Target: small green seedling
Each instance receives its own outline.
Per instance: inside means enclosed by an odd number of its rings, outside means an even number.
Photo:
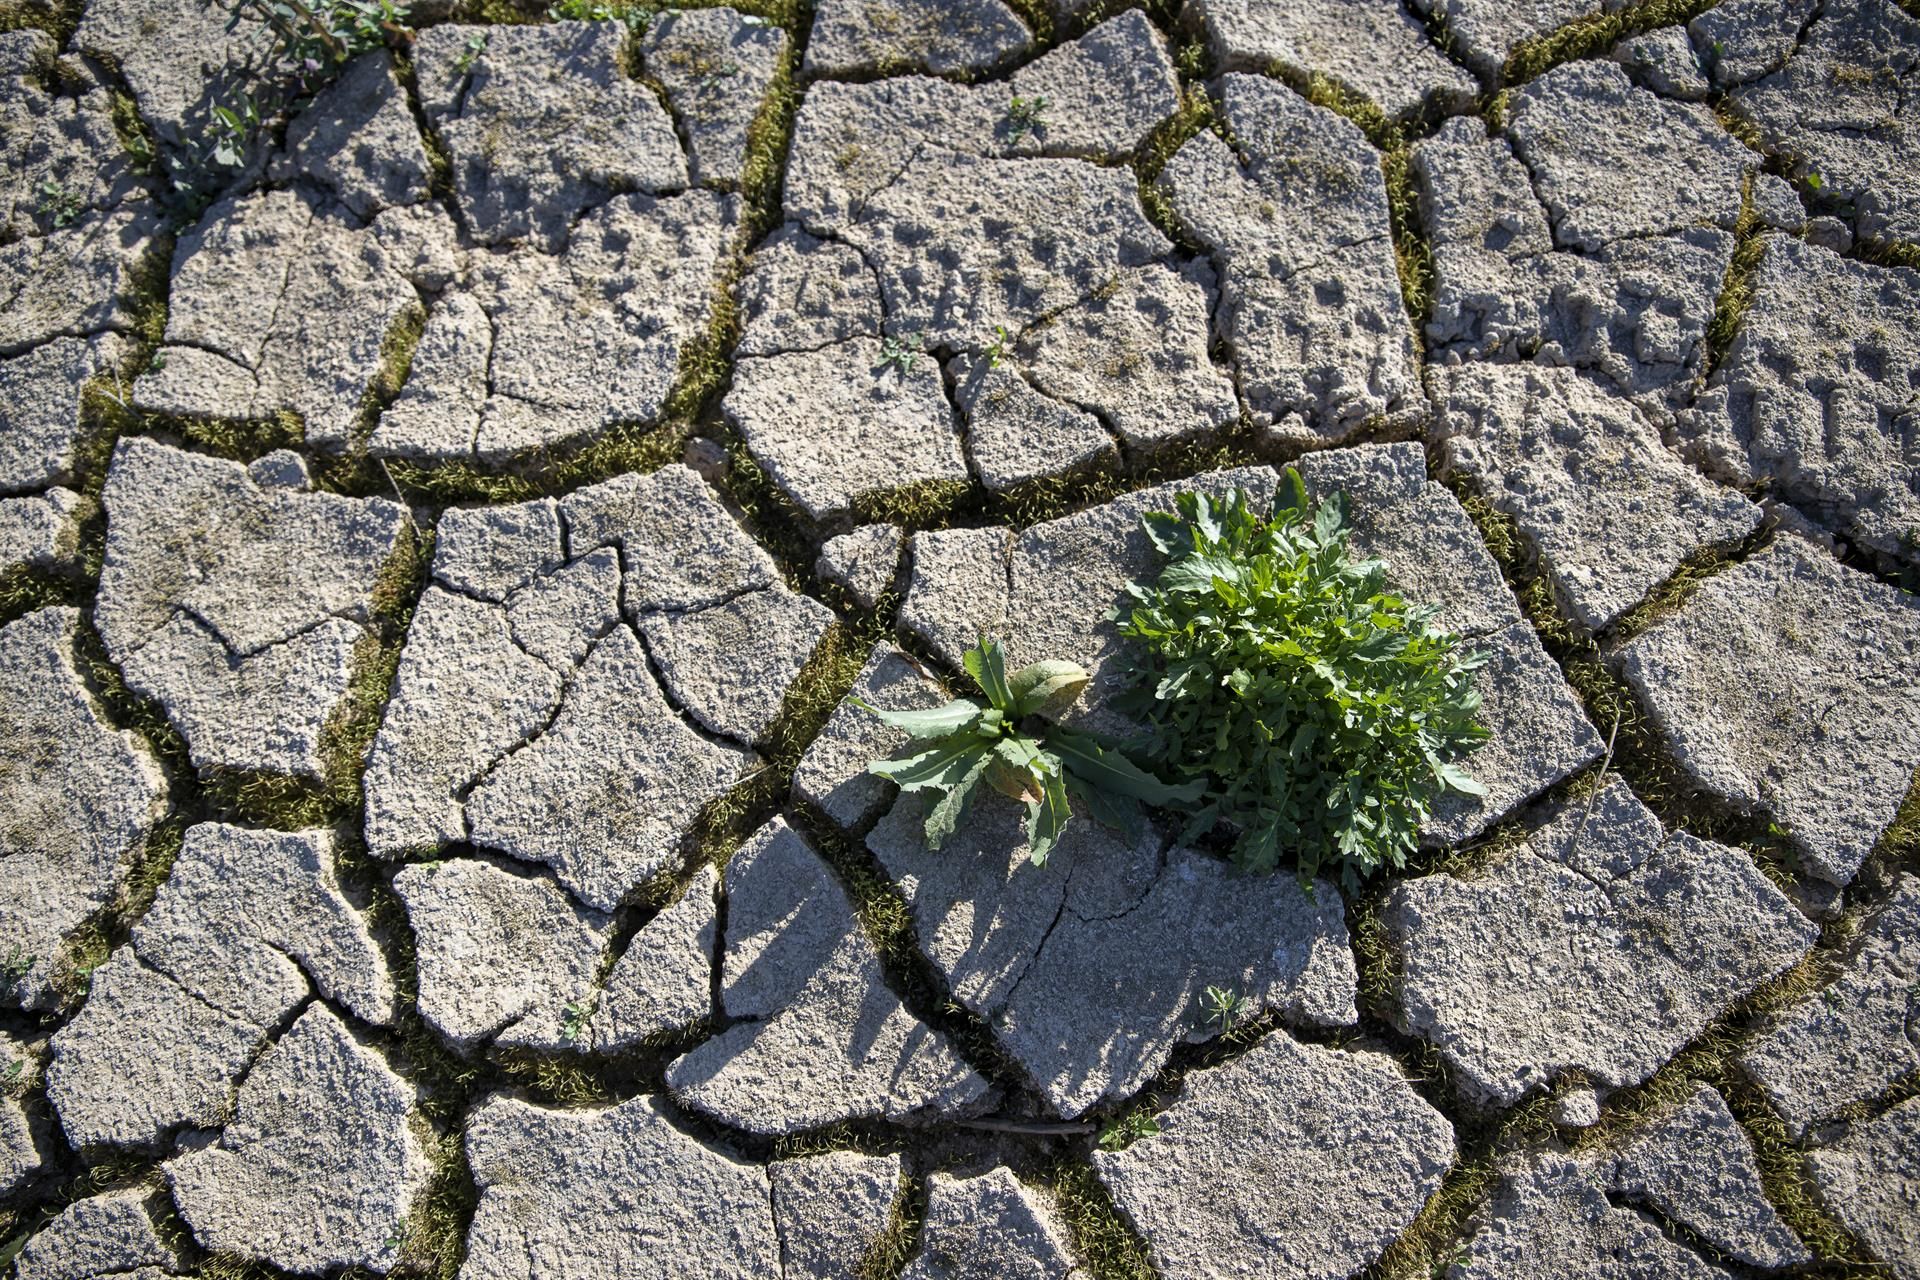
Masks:
[[[0,1074],[0,1082],[10,1086],[18,1083],[24,1077],[26,1064],[23,1059],[14,1059]]]
[[[562,1038],[569,1043],[578,1042],[585,1034],[589,1023],[595,1011],[597,1001],[591,997],[564,1005],[561,1030]]]
[[[10,947],[4,961],[0,961],[0,978],[9,983],[16,983],[22,981],[32,969],[38,958],[16,944]]]
[[[479,56],[488,48],[489,32],[479,32],[469,37],[461,53],[454,63],[455,69],[462,75],[470,72]]]
[[[1145,1110],[1137,1110],[1119,1118],[1101,1130],[1097,1142],[1101,1149],[1109,1151],[1120,1151],[1138,1139],[1158,1134],[1160,1129],[1153,1115]]]
[[[1004,325],[995,325],[995,339],[991,344],[984,348],[982,353],[988,361],[989,367],[999,367],[1010,338]]]
[[[1805,178],[1805,183],[1812,192],[1819,193],[1824,189],[1825,183],[1821,174],[1816,171],[1810,171]]]
[[[1001,645],[984,637],[964,655],[965,668],[986,694],[986,704],[959,698],[931,710],[893,711],[858,703],[888,725],[907,731],[911,739],[903,757],[869,763],[868,772],[895,782],[903,792],[930,790],[941,794],[926,816],[924,831],[929,849],[937,851],[963,820],[980,781],[1026,806],[1029,856],[1034,864],[1044,864],[1071,817],[1070,796],[1104,825],[1129,832],[1140,830],[1142,805],[1164,806],[1198,799],[1203,783],[1171,788],[1092,735],[1065,730],[1046,721],[1072,704],[1089,682],[1089,674],[1077,664],[1059,660],[1034,662],[1008,675]]]
[[[56,181],[43,181],[39,189],[38,211],[54,229],[64,228],[77,221],[84,211],[84,203],[80,195],[69,190]]]
[[[1007,114],[1008,132],[1010,139],[1016,140],[1045,128],[1043,115],[1050,105],[1050,100],[1044,95],[1014,95],[1011,99]]]
[[[1243,997],[1231,989],[1208,985],[1204,993],[1203,1002],[1207,1012],[1207,1021],[1217,1026],[1223,1036],[1231,1034],[1239,1020],[1244,1003]]]
[[[890,365],[896,366],[903,376],[910,374],[923,350],[923,333],[917,330],[902,336],[890,336],[884,339],[879,365],[883,369]]]

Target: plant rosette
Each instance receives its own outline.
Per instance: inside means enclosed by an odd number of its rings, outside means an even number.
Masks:
[[[1198,801],[1205,786],[1196,780],[1172,787],[1142,769],[1110,745],[1089,734],[1063,729],[1048,719],[1070,706],[1089,682],[1089,674],[1076,663],[1054,660],[1033,663],[1007,674],[1001,644],[984,637],[963,656],[966,669],[985,694],[985,703],[961,697],[931,710],[889,711],[859,701],[861,707],[909,735],[908,745],[899,757],[870,763],[869,772],[895,782],[903,792],[936,791],[940,797],[928,811],[924,829],[928,848],[937,851],[962,821],[981,782],[1026,806],[1029,857],[1042,865],[1057,844],[1072,815],[1072,803],[1078,801],[1097,821],[1123,831],[1138,832],[1144,821],[1141,806],[1168,807]]]

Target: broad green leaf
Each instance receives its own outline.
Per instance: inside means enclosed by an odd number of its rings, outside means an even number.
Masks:
[[[990,756],[990,745],[969,735],[957,735],[929,749],[901,759],[870,762],[867,772],[894,781],[903,792],[956,785],[976,761]]]
[[[1048,744],[1059,756],[1064,766],[1085,784],[1158,807],[1192,804],[1206,791],[1205,779],[1195,779],[1177,786],[1167,784],[1136,766],[1124,756],[1088,735],[1057,729],[1048,736]]]
[[[1139,803],[1134,799],[1082,783],[1076,775],[1068,771],[1063,779],[1070,798],[1084,806],[1089,817],[1100,824],[1121,833],[1129,839],[1137,838],[1144,828],[1144,819]]]
[[[1037,865],[1044,864],[1054,849],[1071,816],[1068,798],[1063,778],[1057,772],[1047,778],[1041,800],[1029,803],[1027,834],[1030,861]]]
[[[1078,664],[1061,660],[1046,660],[1026,665],[1013,673],[1007,680],[1013,702],[1011,714],[1017,717],[1056,714],[1071,705],[1090,681],[1090,674]]]
[[[971,794],[992,761],[990,756],[982,754],[928,812],[924,830],[928,850],[937,851],[963,820],[970,804]]]
[[[938,739],[969,728],[981,715],[983,708],[971,700],[957,699],[937,708],[922,710],[888,710],[877,707],[856,697],[854,704],[874,715],[887,725],[904,730],[913,738]]]
[[[1454,791],[1473,796],[1483,797],[1489,794],[1485,786],[1454,764],[1447,763],[1442,765],[1438,772],[1441,780]]]
[[[963,662],[967,671],[980,686],[994,708],[1006,712],[1013,712],[1014,698],[1006,677],[1003,650],[997,641],[982,637],[977,645],[963,654]]]

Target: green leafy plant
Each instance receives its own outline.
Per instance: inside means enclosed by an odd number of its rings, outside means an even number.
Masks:
[[[1008,136],[1012,140],[1016,140],[1045,127],[1043,116],[1051,104],[1047,96],[1038,94],[1026,96],[1014,95],[1011,99],[1007,113]]]
[[[597,1000],[591,997],[569,1003],[563,1007],[561,1033],[562,1039],[570,1043],[580,1040],[585,1033],[597,1006]]]
[[[1144,516],[1146,536],[1168,560],[1153,582],[1132,582],[1114,620],[1142,657],[1115,704],[1148,727],[1137,753],[1175,779],[1205,789],[1182,838],[1194,838],[1224,821],[1236,831],[1233,860],[1248,871],[1271,871],[1291,852],[1303,882],[1332,865],[1350,890],[1375,871],[1403,866],[1436,799],[1445,792],[1485,793],[1457,762],[1488,735],[1474,720],[1481,704],[1471,675],[1487,658],[1431,624],[1434,610],[1416,607],[1386,589],[1384,562],[1350,558],[1347,501],[1342,493],[1312,504],[1298,473],[1290,468],[1270,519],[1256,516],[1242,491],[1217,502],[1202,494],[1181,494],[1175,512]]]
[[[466,42],[461,53],[454,61],[455,70],[464,75],[470,71],[479,57],[488,48],[489,34],[483,31],[471,35]]]
[[[1009,338],[1008,332],[1004,325],[995,325],[995,341],[983,348],[982,353],[988,361],[989,367],[998,367],[1003,359]]]
[[[406,5],[389,0],[321,0],[311,5],[301,0],[220,0],[228,15],[226,29],[230,34],[246,21],[256,22],[269,33],[266,48],[239,71],[218,102],[211,104],[206,127],[187,154],[170,157],[175,185],[192,206],[210,201],[218,184],[208,181],[208,168],[235,169],[245,166],[251,146],[265,122],[302,108],[356,56],[388,44],[405,45],[411,38]]]
[[[1008,675],[999,643],[984,638],[964,655],[964,666],[986,695],[986,703],[959,698],[931,710],[891,711],[859,703],[883,722],[908,732],[910,741],[902,757],[869,763],[868,771],[895,782],[903,792],[931,790],[941,794],[926,816],[924,831],[929,849],[938,850],[963,819],[980,782],[1026,805],[1029,855],[1034,864],[1044,864],[1066,826],[1076,799],[1101,823],[1128,832],[1140,829],[1142,804],[1160,806],[1198,799],[1204,783],[1170,787],[1091,735],[1065,730],[1045,720],[1070,705],[1088,683],[1088,673],[1075,663],[1055,660],[1032,663]]]
[[[1230,989],[1213,986],[1208,986],[1205,990],[1203,1000],[1207,1021],[1216,1025],[1222,1034],[1231,1034],[1238,1022],[1244,1001],[1238,993]]]
[[[0,980],[10,984],[22,981],[32,969],[37,960],[37,956],[27,952],[17,944],[10,947],[4,960],[0,960]]]
[[[1136,1110],[1121,1117],[1101,1129],[1097,1141],[1099,1148],[1109,1151],[1120,1151],[1138,1139],[1160,1133],[1160,1128],[1151,1112]]]
[[[629,4],[599,0],[558,0],[547,11],[547,16],[554,21],[570,20],[591,21],[621,21],[636,32],[643,30],[657,14],[656,6],[649,4]]]
[[[54,181],[48,180],[41,183],[38,192],[38,212],[55,230],[66,227],[78,220],[85,208],[82,197]]]
[[[881,369],[894,364],[903,375],[910,374],[923,350],[923,334],[919,331],[914,331],[902,336],[889,336],[884,339],[880,361]]]
[[[4,1071],[0,1071],[0,1082],[9,1085],[17,1084],[24,1077],[26,1065],[24,1059],[13,1059]]]

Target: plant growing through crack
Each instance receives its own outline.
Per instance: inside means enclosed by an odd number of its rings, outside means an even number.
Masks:
[[[84,211],[85,205],[81,195],[52,180],[43,181],[38,190],[37,212],[54,229],[64,228],[77,221]]]
[[[1121,635],[1136,642],[1141,659],[1114,704],[1146,726],[1135,753],[1204,796],[1192,809],[1182,838],[1197,838],[1224,821],[1235,831],[1232,859],[1246,870],[1266,872],[1291,853],[1303,883],[1328,865],[1351,891],[1370,873],[1403,866],[1435,801],[1447,792],[1486,794],[1457,762],[1488,735],[1474,720],[1481,704],[1471,678],[1487,658],[1431,624],[1435,610],[1416,607],[1387,589],[1384,562],[1349,558],[1348,505],[1344,493],[1311,503],[1298,472],[1289,468],[1269,519],[1257,516],[1242,490],[1218,500],[1194,493],[1179,495],[1176,512],[1144,515],[1144,532],[1167,561],[1155,579],[1127,586],[1129,601],[1112,614]]]
[[[392,0],[319,0],[311,6],[303,0],[219,0],[228,13],[227,32],[231,35],[244,21],[256,24],[267,32],[267,45],[241,66],[228,68],[236,74],[222,101],[211,104],[205,130],[188,155],[169,158],[175,184],[190,205],[210,200],[218,183],[209,183],[206,170],[242,168],[261,129],[277,117],[299,111],[358,55],[388,45],[404,47],[413,39],[406,5]]]
[[[868,764],[869,772],[895,782],[903,792],[930,790],[940,795],[927,812],[924,829],[928,847],[936,852],[962,821],[980,782],[1026,805],[1029,856],[1035,864],[1044,864],[1072,816],[1071,801],[1078,801],[1099,822],[1125,831],[1139,829],[1142,804],[1160,806],[1198,799],[1204,783],[1168,786],[1092,735],[1062,729],[1048,720],[1071,704],[1090,681],[1088,673],[1076,664],[1059,660],[1034,662],[1008,675],[1001,645],[984,637],[963,656],[966,669],[986,695],[986,703],[960,698],[932,710],[890,711],[858,703],[881,720],[910,734],[906,755]]]
[[[910,374],[924,348],[922,331],[916,330],[901,336],[889,336],[884,339],[879,365],[883,370],[890,365],[896,366],[903,376]]]
[[[9,984],[21,982],[32,969],[38,957],[25,951],[19,944],[10,946],[4,960],[0,960],[0,980]]]
[[[1008,331],[1004,325],[995,325],[995,340],[982,349],[982,355],[987,359],[989,367],[997,368],[1003,359],[1009,339]]]
[[[1030,95],[1024,96],[1016,94],[1011,98],[1007,113],[1007,127],[1009,139],[1016,141],[1031,133],[1044,129],[1045,123],[1043,116],[1050,105],[1050,100],[1044,95]]]
[[[1210,985],[1205,990],[1202,1003],[1206,1011],[1206,1021],[1217,1026],[1223,1035],[1230,1034],[1238,1023],[1244,1000],[1235,990]]]
[[[1104,1127],[1099,1133],[1097,1144],[1102,1150],[1113,1151],[1122,1150],[1138,1139],[1160,1133],[1160,1128],[1153,1114],[1144,1108],[1126,1114]]]

